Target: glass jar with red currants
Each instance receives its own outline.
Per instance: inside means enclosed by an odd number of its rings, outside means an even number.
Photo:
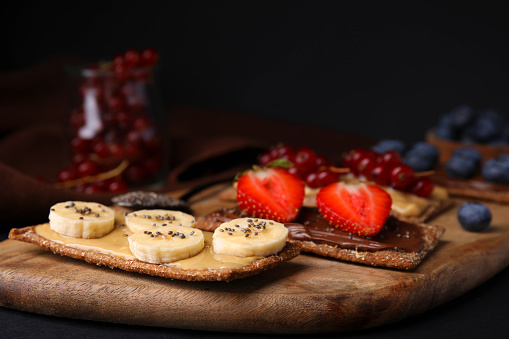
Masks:
[[[65,186],[90,193],[99,192],[120,192],[132,187],[140,187],[160,183],[166,174],[167,164],[166,120],[155,79],[158,60],[158,52],[150,48],[140,50],[130,49],[118,55],[109,62],[103,62],[85,67],[75,67],[67,69],[74,83],[71,89],[71,109],[69,117],[70,165],[59,172],[57,180]]]

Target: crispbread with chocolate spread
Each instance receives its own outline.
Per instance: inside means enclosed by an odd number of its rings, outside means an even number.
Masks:
[[[300,252],[300,244],[288,242],[284,248],[277,254],[257,259],[246,265],[238,267],[228,268],[204,269],[184,269],[163,264],[154,264],[137,260],[132,260],[91,250],[87,250],[76,248],[50,240],[40,235],[36,231],[37,225],[18,229],[11,229],[8,239],[21,241],[34,244],[44,249],[49,250],[57,254],[85,261],[91,263],[112,268],[117,268],[127,271],[174,279],[192,281],[229,281],[255,275],[261,272],[272,268],[281,263],[295,258]]]
[[[326,257],[373,266],[385,267],[403,270],[412,270],[434,249],[445,230],[442,226],[425,224],[409,219],[399,218],[394,215],[389,216],[381,232],[375,237],[364,237],[345,232],[331,226],[322,218],[317,210],[313,208],[303,208],[295,222],[285,224],[289,230],[289,242],[302,244],[302,251],[316,254]],[[215,211],[197,219],[196,228],[212,231],[223,222],[241,216],[246,216],[237,208]]]
[[[443,227],[418,223],[411,224],[419,229],[422,245],[418,251],[407,251],[396,249],[387,249],[374,251],[357,249],[343,248],[337,245],[332,245],[305,240],[289,240],[301,244],[303,252],[310,252],[318,255],[361,264],[405,270],[411,270],[417,267],[430,251],[434,249],[445,230]],[[400,221],[394,217],[388,217],[396,220]]]
[[[474,176],[473,178],[467,179],[453,178],[447,175],[443,168],[439,168],[432,177],[433,180],[445,188],[450,195],[498,202],[503,203],[509,203],[509,185],[500,184],[486,181],[479,175]]]

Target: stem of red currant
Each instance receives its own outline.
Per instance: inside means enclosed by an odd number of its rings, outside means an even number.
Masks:
[[[105,172],[92,176],[88,176],[73,180],[62,182],[58,182],[54,184],[54,187],[58,189],[74,187],[84,183],[91,183],[112,178],[117,176],[121,174],[128,166],[128,161],[124,160],[115,168],[109,171]]]

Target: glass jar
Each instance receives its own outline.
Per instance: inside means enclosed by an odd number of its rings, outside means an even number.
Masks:
[[[72,172],[69,179],[74,180],[74,185],[68,185],[79,190],[86,190],[91,193],[105,191],[115,192],[133,188],[154,188],[163,183],[167,173],[168,157],[167,123],[156,83],[156,67],[132,67],[119,70],[108,64],[89,67],[70,67],[68,72],[72,80],[69,123],[70,157],[70,166],[67,170]],[[65,183],[66,179],[65,174],[58,180]]]

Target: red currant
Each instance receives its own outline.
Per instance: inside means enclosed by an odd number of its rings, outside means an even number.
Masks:
[[[150,66],[151,66],[155,65],[158,61],[159,57],[159,53],[153,48],[145,48],[141,53],[141,58],[143,65]]]
[[[118,63],[120,64],[115,64],[113,65],[113,69],[115,76],[118,80],[123,81],[129,79],[130,73],[127,66],[124,64]]]
[[[101,115],[102,120],[105,126],[113,126],[117,122],[116,118],[116,114],[105,112],[105,113]]]
[[[77,113],[73,113],[70,117],[70,124],[73,128],[77,130],[85,124],[85,120],[83,112],[75,112]]]
[[[130,114],[125,111],[119,111],[119,112],[115,114],[115,120],[121,127],[125,128],[130,125],[132,121],[132,117],[131,114]]]
[[[329,160],[324,156],[321,155],[317,155],[315,159],[315,168],[319,169],[322,167],[330,166],[331,164]]]
[[[353,167],[353,151],[351,151],[344,153],[342,156],[341,162],[341,166],[345,168],[349,168],[352,169]]]
[[[390,178],[391,186],[396,189],[401,190],[405,190],[408,185],[414,180],[415,176],[414,172],[412,168],[405,164],[400,164],[393,167],[390,173]]]
[[[357,164],[356,169],[353,170],[360,175],[362,175],[367,178],[371,174],[372,170],[377,164],[377,156],[369,152],[367,152],[359,158],[356,163]]]
[[[125,146],[125,153],[129,160],[135,160],[139,158],[142,154],[142,149],[137,144],[131,143],[127,143]]]
[[[126,103],[125,99],[121,96],[117,95],[110,97],[108,101],[109,108],[113,111],[118,112],[118,111],[122,111],[126,109]]]
[[[394,166],[402,163],[403,161],[401,156],[398,152],[391,150],[384,152],[380,157],[381,163],[385,165],[392,166]]]
[[[285,159],[293,162],[295,159],[295,152],[294,148],[290,145],[286,144],[281,144],[271,149],[270,152],[274,160],[275,159]]]
[[[85,161],[88,160],[88,155],[84,153],[77,153],[73,155],[71,160],[74,165],[76,166]]]
[[[120,179],[116,179],[116,180],[111,181],[108,186],[108,191],[114,193],[124,192],[128,189],[127,185],[124,181]]]
[[[124,54],[124,64],[128,67],[132,68],[137,67],[140,65],[141,61],[141,57],[140,52],[134,49],[128,49]]]
[[[77,171],[79,176],[81,176],[81,177],[94,175],[99,173],[99,169],[95,163],[89,160],[88,160],[81,163],[77,166]]]
[[[123,173],[125,178],[128,182],[137,183],[142,181],[146,178],[147,174],[147,172],[140,166],[131,166],[126,169],[124,173]]]
[[[118,143],[111,143],[109,146],[109,151],[112,156],[118,159],[122,159],[124,157],[125,153],[123,146]]]
[[[83,183],[81,184],[80,184],[74,187],[74,190],[81,193],[85,192],[85,191],[89,185],[90,184]]]
[[[73,169],[67,168],[68,169],[64,169],[58,172],[57,177],[57,181],[62,182],[64,182],[77,179],[78,178],[78,174]]]
[[[366,157],[370,157],[377,158],[376,152],[366,149],[358,148],[352,150],[346,154],[343,158],[343,166],[349,168],[352,174],[356,176],[360,174],[359,171],[359,161]]]
[[[321,187],[330,184],[339,180],[339,173],[331,171],[330,169],[322,169],[317,172],[317,177],[316,181],[320,188]]]
[[[299,166],[303,172],[308,172],[314,169],[315,166],[316,154],[311,148],[304,146],[298,149],[295,156],[295,164],[298,168]]]
[[[319,185],[317,178],[318,180],[317,172],[311,172],[307,174],[306,173],[304,180],[307,186],[311,188],[316,188],[320,187],[320,183]]]
[[[434,182],[428,177],[418,177],[409,185],[408,190],[410,192],[416,195],[424,198],[428,198],[431,194],[433,190],[434,186]]]
[[[99,140],[95,142],[92,149],[94,154],[101,158],[105,158],[109,156],[110,154],[108,144],[101,140]]]
[[[143,130],[141,134],[143,140],[143,144],[147,151],[148,150],[152,150],[152,151],[156,150],[160,147],[161,143],[161,141],[156,132],[153,128],[148,128],[144,130]]]
[[[389,186],[390,184],[390,177],[391,167],[386,166],[382,164],[378,164],[372,168],[371,173],[367,178],[372,181],[381,186]]]
[[[288,168],[288,172],[295,175],[304,180],[305,176],[306,173],[302,171],[301,170],[300,168],[296,166],[291,166],[293,167]]]
[[[103,192],[108,190],[108,185],[110,184],[111,180],[112,179],[106,179],[102,180],[98,180],[92,183],[92,186],[96,186],[95,187],[97,190],[97,192]]]
[[[86,140],[78,137],[75,137],[70,141],[72,150],[76,153],[88,153],[90,148],[90,140]]]
[[[263,167],[270,163],[273,160],[272,155],[270,151],[267,151],[263,153],[258,157],[258,161],[259,165]]]
[[[115,56],[112,60],[112,62],[114,66],[117,65],[123,65],[125,61],[124,60],[124,56],[123,54],[119,54]]]
[[[92,194],[99,193],[103,191],[99,186],[94,183],[86,186],[84,190],[84,193],[88,194]]]
[[[142,140],[142,136],[140,132],[132,130],[127,133],[126,139],[129,143],[136,144],[136,145],[141,144]]]
[[[149,120],[146,116],[140,116],[135,119],[133,123],[133,128],[136,130],[143,130],[151,126],[151,124]]]

